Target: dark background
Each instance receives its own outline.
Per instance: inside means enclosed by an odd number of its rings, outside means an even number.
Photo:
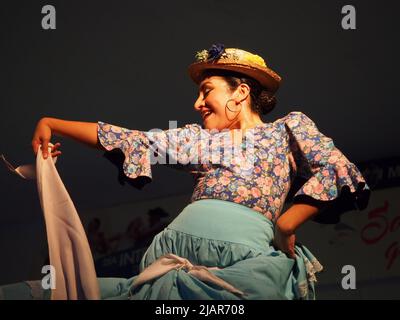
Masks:
[[[238,47],[262,55],[270,67],[282,76],[283,82],[278,94],[278,106],[263,120],[273,121],[292,111],[302,111],[315,121],[322,132],[331,137],[351,161],[358,162],[400,156],[400,138],[398,98],[400,87],[398,79],[400,51],[398,45],[400,7],[398,1],[329,1],[317,0],[295,1],[235,1],[229,0],[175,1],[58,1],[3,1],[0,6],[1,39],[0,150],[13,164],[33,163],[35,159],[30,144],[36,122],[43,116],[94,122],[98,120],[136,129],[168,128],[168,120],[177,120],[179,125],[201,121],[200,116],[192,109],[198,91],[187,75],[187,66],[194,61],[194,53],[220,41],[228,47]],[[53,142],[61,141],[63,154],[56,165],[78,210],[99,208],[146,199],[190,193],[193,184],[191,177],[181,172],[162,167],[153,168],[153,182],[140,191],[117,183],[117,170],[98,151],[62,138],[54,138]],[[24,224],[38,226],[38,241],[43,241],[43,223],[35,183],[21,180],[0,166],[0,230],[7,230],[7,237],[0,235],[0,241],[20,253],[26,251],[26,238],[17,227]],[[13,265],[30,262],[28,256],[2,253],[1,283],[23,280],[23,274],[6,276]],[[341,8],[348,3],[356,7],[357,30],[343,30],[341,26]],[[48,3],[56,7],[57,30],[43,30],[41,8]]]

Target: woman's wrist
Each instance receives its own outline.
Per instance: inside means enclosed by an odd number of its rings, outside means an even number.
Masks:
[[[42,117],[44,118],[41,118],[39,122],[42,124],[46,125],[51,129],[52,129],[51,124],[51,118],[47,117]]]

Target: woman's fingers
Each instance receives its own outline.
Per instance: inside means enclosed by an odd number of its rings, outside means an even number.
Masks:
[[[57,143],[51,147],[51,150],[52,156],[54,152],[58,151],[58,148],[62,145],[59,143]]]
[[[51,153],[51,155],[53,158],[58,156],[62,154],[62,152],[61,151],[57,151],[53,153]]]
[[[47,159],[48,155],[48,145],[49,141],[47,140],[43,140],[41,148],[43,157],[45,159]]]
[[[294,248],[291,247],[291,246],[287,246],[281,249],[281,251],[282,251],[286,254],[291,258],[295,258],[296,257],[295,254]]]
[[[58,141],[57,143],[52,146],[51,150],[52,152],[59,148],[61,145]]]
[[[54,157],[55,157],[62,154],[63,153],[59,150],[57,150],[61,145],[61,143],[56,143],[56,144],[52,146],[51,151],[51,156]]]
[[[45,160],[48,156],[48,147],[49,141],[45,140],[41,143],[40,140],[33,140],[32,143],[32,147],[35,154],[36,155],[41,144],[42,146],[42,151],[43,157]],[[62,154],[63,153],[59,150],[58,150],[61,145],[59,142],[52,146],[51,147],[51,152],[50,152],[52,157],[55,157]]]

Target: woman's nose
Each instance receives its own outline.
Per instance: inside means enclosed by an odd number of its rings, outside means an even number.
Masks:
[[[194,104],[194,108],[196,111],[200,111],[201,109],[204,105],[204,101],[199,94],[199,97],[197,99]]]

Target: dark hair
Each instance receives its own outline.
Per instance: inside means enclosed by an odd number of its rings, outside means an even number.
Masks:
[[[262,87],[258,81],[252,78],[240,73],[228,70],[214,69],[210,69],[203,72],[202,76],[202,80],[209,77],[214,76],[220,76],[224,78],[231,90],[235,90],[241,83],[247,84],[250,88],[251,106],[252,110],[256,112],[261,115],[267,114],[273,110],[277,102],[276,98],[273,93]]]

